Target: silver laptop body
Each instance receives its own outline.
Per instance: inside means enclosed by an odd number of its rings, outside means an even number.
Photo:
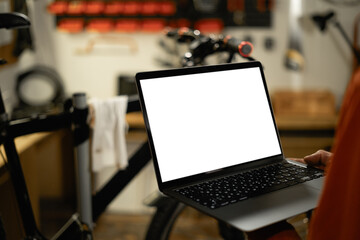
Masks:
[[[206,183],[215,179],[241,174],[270,165],[280,164],[286,162],[300,166],[305,172],[309,169],[305,166],[286,160],[283,153],[278,132],[274,118],[261,62],[256,62],[237,63],[146,72],[136,74],[136,82],[154,164],[159,190],[165,194],[216,218],[226,222],[244,231],[251,231],[291,217],[315,208],[320,194],[324,177],[318,173],[316,178],[303,177],[303,182],[247,197],[216,206],[203,205],[199,200],[184,195],[181,190],[197,184]]]

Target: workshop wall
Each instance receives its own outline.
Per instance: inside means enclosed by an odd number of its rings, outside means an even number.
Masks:
[[[58,70],[63,79],[68,94],[78,91],[85,91],[89,96],[104,97],[116,95],[119,75],[132,75],[138,71],[165,68],[155,61],[156,58],[167,57],[157,44],[162,33],[137,32],[133,33],[117,33],[113,32],[104,34],[84,31],[74,34],[70,34],[57,29],[55,16],[47,11],[48,6],[53,0],[46,1],[28,1],[34,41],[36,52],[27,51],[13,69],[19,70],[24,69],[36,63],[51,66]],[[314,27],[309,18],[311,14],[324,12],[330,10],[335,10],[339,21],[344,27],[349,37],[353,38],[353,21],[358,11],[356,7],[332,4],[322,0],[311,1],[309,0],[303,1],[303,22],[302,35],[303,53],[305,60],[305,68],[300,81],[293,80],[293,74],[284,66],[284,59],[289,43],[289,9],[291,1],[283,0],[276,1],[272,10],[272,19],[270,27],[227,27],[224,32],[230,34],[239,39],[251,39],[254,45],[253,56],[264,64],[270,92],[280,88],[327,88],[335,94],[339,106],[347,81],[351,75],[351,68],[352,62],[351,51],[338,31],[331,25],[324,34]],[[12,79],[14,72],[10,67],[9,73],[1,71],[5,76],[1,79]],[[12,84],[4,83],[3,85],[10,86],[10,93]],[[7,91],[8,87],[3,87],[3,91]]]
[[[90,96],[103,97],[115,95],[117,91],[117,77],[121,74],[133,74],[139,71],[164,68],[154,60],[164,54],[158,45],[161,32],[149,33],[139,32],[130,34],[124,33],[108,33],[104,34],[90,33],[85,31],[75,34],[71,34],[57,30],[54,16],[44,11],[48,3],[41,1],[35,1],[33,5],[32,19],[37,49],[37,60],[46,64],[54,65],[64,79],[67,91],[71,93],[75,91],[86,91]],[[322,0],[312,1],[301,1],[303,5],[302,37],[303,53],[305,60],[305,66],[301,82],[294,82],[291,71],[287,70],[284,64],[284,59],[289,43],[289,15],[290,1],[278,0],[273,8],[272,21],[272,27],[233,27],[225,28],[225,32],[230,34],[240,39],[251,39],[254,45],[254,51],[253,56],[264,64],[270,91],[280,88],[327,88],[334,92],[339,103],[346,84],[351,74],[351,66],[352,62],[351,51],[335,27],[329,26],[327,32],[322,33],[314,27],[310,19],[311,14],[332,10],[336,11],[337,17],[351,39],[354,17],[358,12],[356,8],[350,6],[334,5]],[[271,46],[266,46],[266,41],[271,41]]]

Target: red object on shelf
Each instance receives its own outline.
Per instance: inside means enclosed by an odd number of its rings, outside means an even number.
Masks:
[[[274,1],[270,0],[264,1],[266,0],[259,0],[257,1],[257,5],[256,7],[258,11],[262,13],[268,11],[270,11],[274,9]]]
[[[142,31],[147,32],[157,32],[161,31],[165,28],[166,24],[165,25],[165,20],[161,19],[144,19],[142,23]]]
[[[243,0],[227,0],[227,9],[229,12],[244,11],[245,7],[245,1]]]
[[[123,14],[126,15],[136,15],[140,13],[141,9],[141,4],[140,2],[132,1],[126,1],[128,2],[124,2]]]
[[[66,13],[70,15],[79,15],[83,14],[86,8],[86,2],[82,1],[70,1],[68,5],[67,11]]]
[[[182,18],[183,19],[178,19],[177,22],[177,28],[189,28],[191,27],[191,23],[188,19]]]
[[[172,1],[165,1],[160,3],[160,9],[159,13],[162,15],[167,16],[171,16],[175,14],[176,12],[176,6],[174,2]]]
[[[68,6],[68,2],[64,1],[56,1],[54,2],[53,2],[47,6],[47,10],[52,14],[58,15],[62,15],[66,13]]]
[[[158,2],[150,1],[146,1],[141,4],[141,14],[147,16],[156,15],[160,9],[160,5],[161,6]]]
[[[186,19],[181,18],[179,19],[169,20],[167,24],[169,26],[167,27],[176,28],[189,28],[191,27],[191,23],[190,21]]]
[[[175,20],[168,20],[167,25],[167,27],[174,29],[174,28],[178,28],[177,23]]]
[[[86,29],[87,31],[92,32],[104,33],[112,31],[114,28],[114,24],[112,20],[108,19],[93,19],[92,21],[91,19],[86,27]]]
[[[181,19],[178,19],[168,20],[167,26],[173,28],[190,28],[191,26],[191,22],[189,20],[180,18]]]
[[[140,24],[139,20],[133,19],[121,19],[123,20],[118,20],[115,24],[115,31],[118,32],[135,32],[139,30],[140,28]]]
[[[105,8],[105,3],[102,1],[90,1],[88,2],[87,2],[85,10],[84,9],[85,14],[90,15],[97,15],[102,14]]]
[[[203,19],[201,20],[197,20],[199,21],[195,22],[194,27],[196,29],[203,33],[218,33],[222,31],[224,27],[224,24],[222,20],[220,19]]]
[[[123,12],[124,8],[124,2],[119,2],[113,1],[115,2],[110,2],[106,4],[104,11],[104,14],[107,15],[114,15],[121,14]]]
[[[82,19],[63,19],[58,22],[58,26],[57,27],[59,31],[63,31],[69,33],[77,33],[83,31],[84,27],[84,20]]]

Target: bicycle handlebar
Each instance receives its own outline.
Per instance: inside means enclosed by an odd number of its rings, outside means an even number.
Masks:
[[[208,56],[217,52],[227,52],[230,54],[227,62],[231,62],[232,59],[235,54],[238,54],[242,57],[249,60],[255,60],[250,56],[253,50],[253,46],[251,42],[239,40],[228,35],[226,36],[204,35],[198,30],[191,30],[187,28],[182,28],[178,29],[169,29],[165,34],[167,37],[175,39],[179,43],[189,43],[189,51],[185,53],[182,59],[182,65],[186,67],[198,65],[203,63],[204,59]]]

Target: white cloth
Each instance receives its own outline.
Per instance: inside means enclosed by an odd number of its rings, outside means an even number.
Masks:
[[[93,172],[98,172],[107,167],[113,167],[115,166],[122,169],[127,167],[128,161],[125,134],[126,136],[126,116],[128,97],[126,96],[119,96],[103,100],[97,99],[90,99],[89,102],[93,107],[94,113],[94,125],[93,129],[91,153],[92,153],[92,168]]]

